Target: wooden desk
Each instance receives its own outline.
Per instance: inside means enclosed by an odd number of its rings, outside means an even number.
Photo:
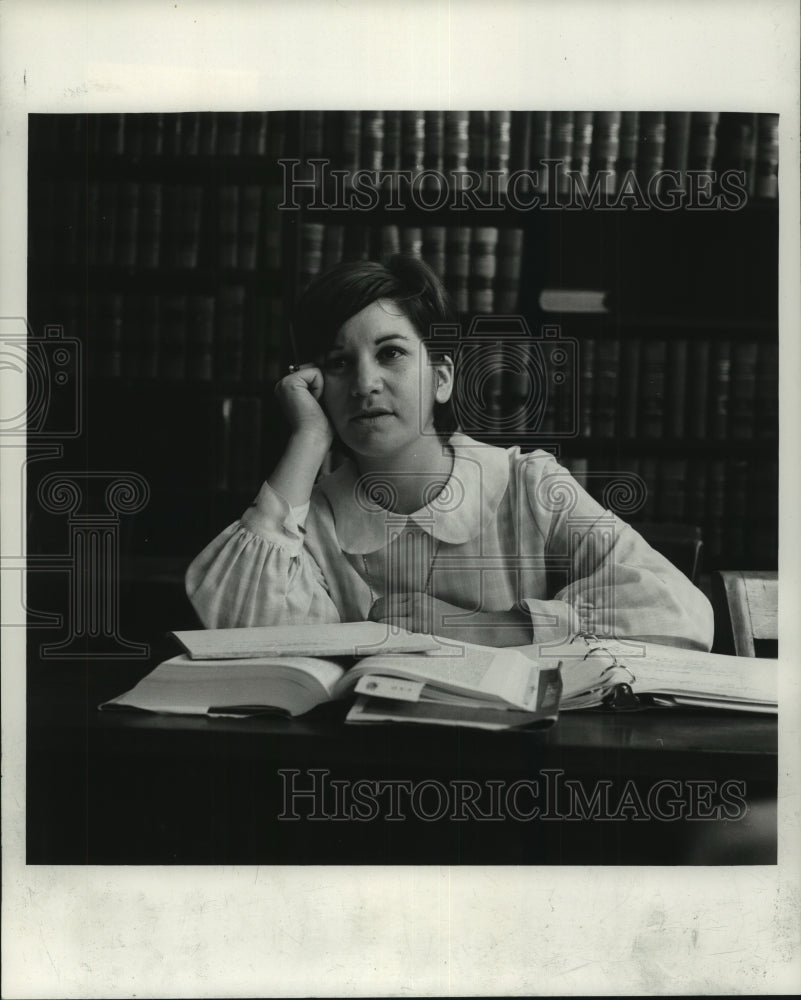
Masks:
[[[777,738],[775,717],[742,714],[656,710],[633,713],[564,713],[555,727],[544,732],[498,734],[438,727],[343,727],[341,706],[330,706],[303,718],[212,719],[98,712],[97,704],[131,687],[152,664],[31,662],[28,683],[28,863],[232,863],[641,864],[774,862]],[[379,815],[354,807],[355,783],[374,792]],[[290,791],[318,788],[318,819],[308,817],[314,803]],[[707,818],[687,819],[687,810]]]

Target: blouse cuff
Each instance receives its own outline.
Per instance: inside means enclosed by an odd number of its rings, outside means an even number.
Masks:
[[[264,482],[254,502],[244,513],[240,522],[244,528],[259,536],[271,541],[276,540],[276,535],[283,544],[294,547],[302,543],[305,532],[304,524],[309,508],[309,503],[296,507],[291,507],[286,499],[268,484]]]
[[[551,646],[570,642],[580,629],[579,618],[574,608],[563,600],[542,600],[526,598],[518,602],[517,608],[530,616],[532,628],[532,644]]]

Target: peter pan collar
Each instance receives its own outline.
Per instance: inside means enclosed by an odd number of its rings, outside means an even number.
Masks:
[[[458,432],[448,440],[454,454],[454,463],[449,479],[441,493],[417,512],[407,515],[396,514],[380,505],[381,488],[377,480],[361,479],[354,463],[348,459],[335,472],[319,481],[316,488],[323,493],[332,508],[337,539],[342,550],[354,554],[365,554],[386,547],[389,529],[394,534],[408,526],[419,527],[440,541],[451,544],[461,544],[476,537],[486,523],[494,517],[508,484],[509,474],[509,458],[503,449],[481,444]],[[375,485],[372,499],[367,484]]]

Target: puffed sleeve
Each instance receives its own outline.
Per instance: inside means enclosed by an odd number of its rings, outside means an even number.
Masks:
[[[265,483],[256,500],[239,521],[230,525],[195,558],[186,572],[186,593],[206,628],[223,628],[313,622],[332,623],[340,620],[319,567],[304,545],[304,531],[301,522],[307,508],[291,508],[286,500]]]
[[[561,465],[548,456],[526,460],[522,470],[523,487],[532,520],[544,543],[546,564],[553,567],[556,584],[552,601],[524,600],[523,605],[529,609],[537,638],[537,620],[549,615],[552,621],[560,618],[562,630],[590,632],[599,636],[612,635],[709,651],[713,636],[713,615],[710,603],[700,590],[663,556],[652,548],[632,527],[596,502]]]

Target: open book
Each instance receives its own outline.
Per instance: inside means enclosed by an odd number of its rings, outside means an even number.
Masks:
[[[272,711],[295,717],[327,702],[357,695],[348,717],[349,722],[411,721],[494,729],[551,724],[557,717],[560,693],[559,673],[555,662],[543,667],[516,650],[457,645],[427,653],[377,654],[350,666],[332,659],[303,656],[278,656],[199,660],[184,654],[165,661],[128,692],[99,706],[104,710],[130,708],[163,713],[237,716]]]
[[[777,713],[778,661],[772,659],[740,657],[699,652],[687,649],[637,641],[578,636],[571,643],[548,649],[539,647],[540,662],[559,661],[563,689],[560,709],[569,710],[617,703],[623,707],[645,704],[725,709],[769,713]]]

